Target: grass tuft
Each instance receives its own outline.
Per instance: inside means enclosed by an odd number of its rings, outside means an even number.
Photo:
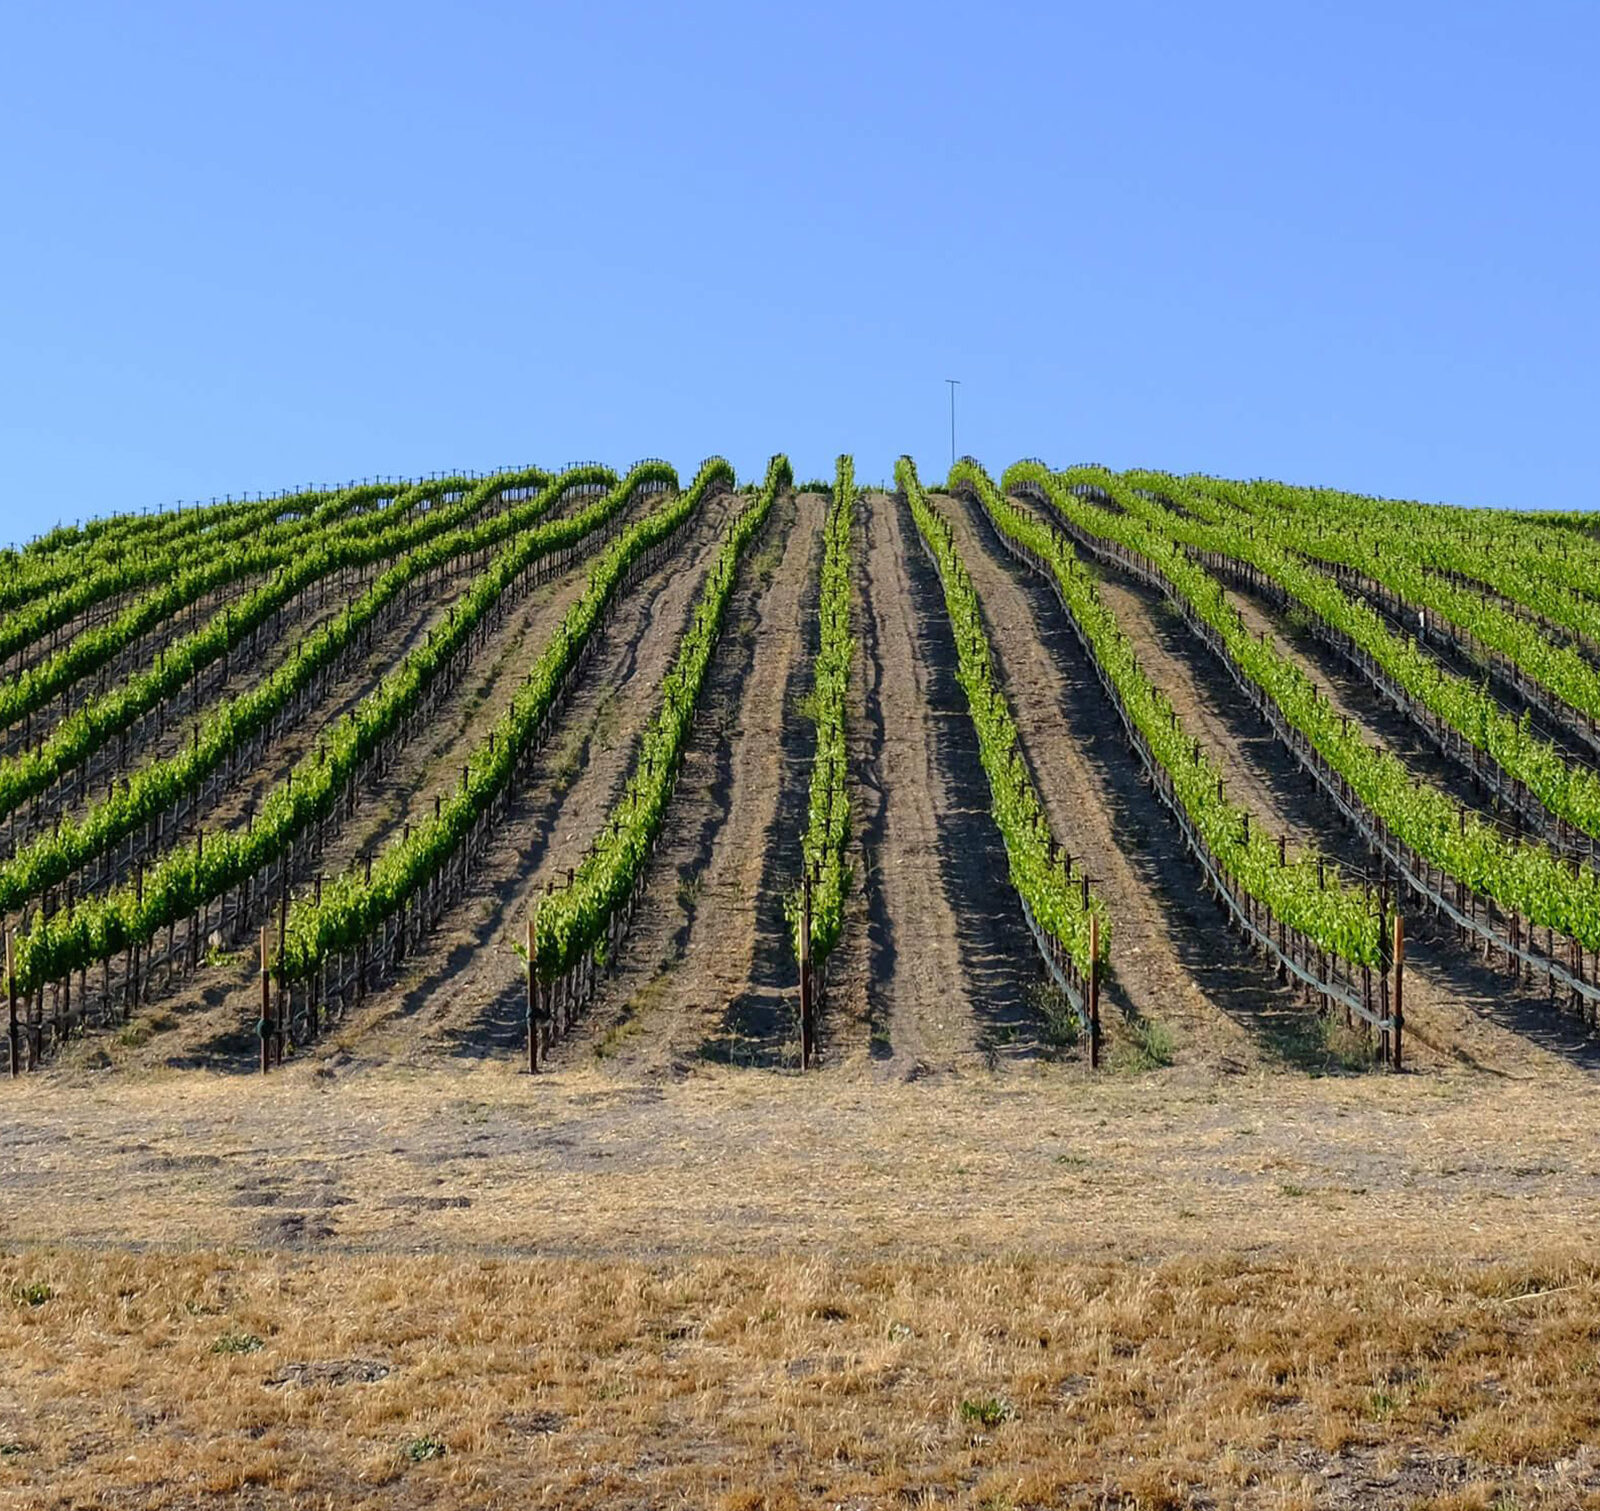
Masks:
[[[1117,1049],[1112,1058],[1113,1067],[1128,1074],[1138,1074],[1170,1066],[1174,1061],[1175,1047],[1170,1030],[1163,1023],[1150,1019],[1141,1019],[1131,1026],[1131,1040]]]
[[[962,1422],[973,1423],[991,1429],[1015,1418],[1016,1410],[1010,1402],[996,1395],[977,1398],[962,1399],[959,1409]]]
[[[216,1339],[211,1346],[211,1353],[221,1355],[255,1353],[263,1347],[263,1341],[258,1335],[247,1333],[225,1333]]]

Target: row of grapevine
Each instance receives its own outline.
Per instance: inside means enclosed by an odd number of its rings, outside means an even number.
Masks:
[[[1548,843],[1557,854],[1574,862],[1600,866],[1600,840],[1549,806],[1525,781],[1506,768],[1483,743],[1468,736],[1431,708],[1354,639],[1317,614],[1304,610],[1277,581],[1241,557],[1190,547],[1190,555],[1225,583],[1240,588],[1303,618],[1307,630],[1355,670],[1386,703],[1405,715],[1439,752],[1459,766],[1480,795],[1479,807],[1492,803],[1496,821],[1508,837],[1535,836]],[[1430,640],[1449,645],[1449,638],[1431,618],[1427,627]],[[1525,734],[1532,730],[1532,711],[1525,709],[1519,726]],[[1588,769],[1580,757],[1571,757],[1579,774]]]
[[[368,757],[408,715],[509,588],[543,558],[581,541],[616,517],[636,488],[671,475],[665,463],[642,464],[602,499],[579,514],[530,528],[503,545],[445,622],[401,661],[359,705],[332,728],[314,756],[305,757],[261,804],[249,830],[223,832],[174,849],[131,884],[36,920],[18,939],[17,974],[24,991],[148,941],[159,928],[190,918],[201,905],[244,883],[282,855],[298,833],[333,814],[348,798],[350,782]],[[103,813],[93,835],[63,826],[60,836],[43,837],[0,870],[0,911],[8,911],[79,864],[91,838],[105,844],[112,815]],[[196,777],[184,759],[143,768],[117,799],[128,805],[117,813],[124,824],[169,806],[178,787]],[[348,627],[377,611],[376,588],[345,616],[303,643],[312,660],[323,653],[336,626]],[[558,478],[543,493],[546,506],[570,487],[587,485],[606,476],[599,468]],[[224,723],[217,734],[226,748],[243,736],[236,720]],[[449,540],[436,542],[415,556],[442,556],[453,549]],[[215,764],[227,753],[203,745],[201,758]],[[75,852],[63,856],[60,846],[71,837]],[[392,572],[410,569],[411,558]]]
[[[469,850],[499,816],[512,785],[541,747],[569,685],[581,669],[616,597],[639,572],[653,565],[683,525],[714,491],[733,486],[734,474],[727,462],[715,457],[704,464],[691,489],[625,530],[592,566],[582,595],[567,612],[525,683],[468,762],[460,788],[429,818],[388,848],[366,875],[342,875],[312,901],[297,901],[289,912],[279,974],[286,983],[316,980],[324,1003],[331,996],[323,980],[327,962],[362,952],[356,976],[357,991],[365,988],[369,968],[363,948],[393,919],[405,929],[408,905],[438,905],[463,882]],[[334,994],[342,990],[344,972],[335,970]]]
[[[564,886],[541,898],[529,929],[529,1066],[536,1066],[539,1021],[550,1022],[556,1002],[565,1002],[569,1018],[578,995],[593,990],[593,969],[620,940],[676,784],[701,691],[718,640],[743,553],[764,524],[779,493],[793,484],[789,460],[779,453],[770,460],[763,484],[732,522],[695,601],[688,624],[663,683],[659,708],[642,736],[629,779],[604,828]]]
[[[1231,518],[1208,524],[1153,502],[1146,494],[1160,491],[1182,503],[1193,497],[1170,479],[1144,473],[1122,478],[1082,469],[1061,476],[1070,484],[1097,492],[1155,533],[1190,550],[1247,563],[1320,625],[1335,631],[1335,642],[1365,674],[1383,679],[1383,686],[1416,710],[1419,724],[1444,750],[1476,773],[1481,767],[1480,751],[1504,774],[1507,799],[1518,801],[1524,788],[1529,795],[1528,816],[1540,827],[1569,826],[1588,838],[1581,848],[1588,855],[1600,833],[1600,774],[1568,760],[1560,749],[1509,714],[1477,683],[1449,670],[1419,646],[1416,638],[1397,635],[1376,611],[1269,537]]]
[[[1031,775],[1012,712],[993,667],[993,657],[978,598],[947,523],[929,501],[909,456],[896,464],[895,480],[910,508],[920,538],[937,571],[958,656],[957,678],[963,690],[991,794],[991,812],[1006,849],[1010,879],[1059,986],[1064,989],[1090,1038],[1092,1060],[1098,1060],[1098,972],[1110,953],[1111,929],[1103,901],[1091,891],[1085,875],[1073,880],[1070,857],[1062,858]]]
[[[845,854],[850,832],[847,741],[848,693],[854,646],[851,633],[851,528],[858,495],[851,456],[839,456],[825,526],[818,613],[819,643],[813,669],[812,710],[817,742],[809,785],[807,826],[801,842],[801,894],[791,902],[791,921],[795,952],[801,968],[802,1067],[810,1064],[814,1045],[814,1019],[827,978],[827,962],[839,939],[850,876]]]
[[[335,497],[370,483],[383,483],[389,493],[411,485],[412,480],[373,478],[339,484],[286,488],[272,494],[256,494],[160,509],[106,514],[73,526],[58,526],[22,546],[0,551],[0,580],[47,565],[112,559],[151,546],[188,545],[250,533],[266,522],[301,516]]]
[[[1274,839],[1261,825],[1251,823],[1249,810],[1229,802],[1221,775],[1139,663],[1130,641],[1066,539],[1056,529],[1014,505],[970,458],[953,468],[951,486],[977,500],[1006,549],[1049,581],[1160,796],[1173,813],[1186,842],[1219,898],[1248,938],[1327,1005],[1336,1002],[1375,1025],[1386,1038],[1379,1043],[1399,1062],[1399,1012],[1389,1013],[1387,938],[1382,896],[1346,883],[1324,857],[1310,852],[1291,853],[1283,836]],[[1373,967],[1379,970],[1374,1003]]]
[[[20,847],[0,867],[0,914],[60,884],[85,864],[156,820],[268,730],[353,649],[369,642],[371,630],[418,580],[453,561],[486,553],[531,525],[569,491],[589,489],[615,480],[606,470],[564,474],[525,505],[477,525],[446,534],[401,559],[347,607],[344,613],[297,643],[293,656],[248,692],[218,704],[197,727],[190,748],[141,768],[102,800]],[[580,517],[582,528],[560,521],[526,535],[523,545],[537,556],[566,547],[619,509],[634,486],[672,477],[665,464],[649,464],[630,474],[627,487],[606,506]]]
[[[1314,526],[1295,513],[1281,513],[1260,522],[1275,545],[1331,569],[1336,579],[1386,604],[1414,624],[1426,619],[1479,658],[1505,669],[1507,681],[1526,684],[1576,732],[1593,734],[1600,711],[1600,670],[1573,646],[1555,643],[1527,616],[1486,598],[1482,593],[1425,568],[1414,557],[1418,544],[1396,531],[1361,530],[1359,519],[1340,507],[1334,494]],[[1233,503],[1240,490],[1208,484],[1186,490],[1186,501],[1197,508],[1212,503],[1217,525],[1238,528],[1257,519]]]
[[[333,489],[317,489],[152,515],[123,517],[121,530],[103,532],[53,552],[0,552],[0,611],[10,611],[25,601],[33,604],[71,588],[70,602],[52,606],[52,613],[80,612],[102,598],[162,580],[175,556],[194,566],[237,543],[286,545],[336,527],[366,532],[393,524],[405,511],[385,507],[403,494],[422,502],[478,482],[477,475],[442,475],[411,481],[371,479]],[[549,477],[538,468],[520,468],[514,470]]]
[[[541,493],[537,499],[477,524],[471,523],[487,501],[499,494],[546,484],[547,475],[537,469],[488,479],[453,504],[374,535],[336,534],[278,562],[272,577],[236,604],[231,604],[190,634],[169,645],[157,664],[90,698],[60,722],[34,748],[0,760],[0,817],[53,786],[102,746],[231,650],[236,642],[267,621],[312,584],[332,574],[397,558],[397,566],[364,596],[381,605],[422,572],[453,556],[486,550],[535,521],[560,494]],[[203,731],[215,745],[224,726],[241,722],[253,728],[261,710],[274,710],[308,673],[311,644],[338,647],[354,632],[354,607],[344,627],[331,627],[304,643],[294,661],[242,698],[213,711]],[[597,485],[612,482],[610,474],[597,473],[584,480]],[[415,505],[416,493],[396,502]],[[446,483],[421,485],[425,489],[449,487]]]
[[[85,630],[60,649],[0,687],[0,729],[42,709],[80,679],[107,666],[120,653],[136,646],[142,636],[197,603],[201,598],[261,576],[302,576],[300,566],[320,550],[341,550],[349,560],[376,560],[406,550],[470,519],[494,490],[472,489],[461,478],[423,484],[392,500],[385,508],[355,521],[308,524],[285,537],[266,532],[259,540],[222,546],[174,575],[169,561],[158,561],[160,586],[137,598],[110,621]],[[456,501],[452,508],[422,511],[420,505],[453,495]],[[225,630],[229,611],[225,608],[206,628]],[[544,475],[534,469],[523,483],[543,481]]]
[[[8,581],[14,573],[29,571],[44,562],[87,561],[95,555],[140,552],[147,547],[197,535],[203,544],[255,532],[260,520],[289,522],[326,503],[376,485],[380,496],[392,496],[433,481],[454,478],[469,486],[501,473],[539,471],[525,464],[475,471],[443,471],[416,477],[398,475],[353,479],[343,484],[320,484],[243,494],[239,497],[133,511],[113,512],[73,525],[58,525],[24,544],[0,548],[0,582]],[[556,470],[568,471],[599,464],[590,461],[573,461]]]
[[[0,548],[0,578],[8,578],[17,571],[26,571],[43,562],[62,560],[130,537],[144,530],[159,530],[176,523],[184,531],[207,527],[212,520],[246,507],[245,501],[228,500],[222,504],[180,506],[171,511],[107,513],[73,525],[59,524],[26,542]],[[296,489],[284,497],[298,496],[303,490]]]
[[[82,584],[88,579],[129,566],[141,567],[153,555],[158,563],[179,551],[186,555],[208,550],[214,542],[247,538],[282,523],[298,523],[323,510],[356,507],[361,496],[342,490],[334,493],[304,492],[268,504],[233,505],[223,517],[191,510],[181,514],[135,517],[141,528],[101,531],[76,543],[48,551],[36,545],[25,553],[7,553],[0,575],[0,612],[8,613],[23,604]],[[157,580],[149,571],[140,571],[133,582]],[[134,584],[125,580],[116,592]]]
[[[1034,494],[1046,501],[1080,541],[1132,558],[1180,608],[1280,730],[1283,740],[1377,848],[1402,870],[1411,889],[1458,922],[1586,998],[1596,994],[1596,971],[1579,958],[1571,969],[1561,957],[1570,950],[1594,953],[1600,946],[1600,879],[1592,870],[1567,867],[1544,845],[1510,843],[1497,827],[1463,810],[1437,788],[1414,782],[1403,762],[1391,752],[1372,746],[1322,698],[1314,683],[1269,640],[1254,638],[1216,580],[1189,558],[1183,547],[1138,518],[1099,507],[1042,464],[1030,461],[1012,465],[1001,486]],[[1540,954],[1528,925],[1550,931]]]
[[[1328,547],[1337,550],[1343,538],[1360,536],[1366,560],[1403,561],[1466,586],[1491,590],[1514,609],[1522,609],[1593,648],[1600,645],[1600,606],[1592,587],[1600,576],[1600,542],[1552,525],[1552,516],[1492,510],[1457,510],[1421,505],[1402,505],[1326,488],[1305,488],[1263,481],[1244,484],[1209,478],[1187,479],[1200,497],[1215,496],[1270,523],[1322,534]]]
[[[0,622],[0,664],[11,662],[12,674],[0,688],[0,729],[42,709],[80,678],[111,665],[115,657],[208,596],[219,596],[250,576],[274,571],[329,526],[307,526],[289,541],[250,539],[191,556],[160,553],[123,567],[75,576],[70,590],[49,596],[30,595],[23,606]]]
[[[55,653],[64,638],[78,659],[67,665],[89,671],[104,663],[107,654],[183,607],[195,596],[292,559],[294,552],[325,532],[343,527],[360,533],[382,526],[368,511],[346,521],[357,507],[394,498],[394,489],[375,485],[305,500],[306,510],[279,524],[270,515],[248,516],[224,540],[196,542],[187,550],[184,542],[143,542],[130,553],[50,568],[60,582],[23,581],[12,585],[13,603],[0,623],[0,665],[38,646]],[[96,612],[134,594],[109,621],[92,622]],[[91,650],[76,650],[76,643],[90,627],[103,639]],[[21,714],[9,705],[0,712],[0,724],[8,723]],[[62,685],[61,672],[52,673],[45,700]],[[30,668],[31,680],[44,678],[43,668]],[[389,509],[389,517],[398,518],[408,505]]]

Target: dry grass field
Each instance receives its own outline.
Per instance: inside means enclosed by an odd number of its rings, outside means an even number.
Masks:
[[[1592,1505],[1597,1474],[1594,1357],[1600,1278],[1590,1264],[1376,1266],[1327,1258],[1168,1259],[1136,1265],[1037,1258],[707,1258],[670,1265],[627,1260],[469,1260],[441,1257],[79,1253],[14,1256],[1,1267],[8,1282],[35,1287],[48,1274],[51,1299],[12,1310],[5,1331],[6,1499],[45,1506],[340,1505],[785,1506],[1428,1506]]]
[[[8,1099],[0,1197],[0,1504],[23,1506],[690,1506],[1499,1507],[1600,1505],[1600,1273],[1590,1240],[1600,1215],[1599,1107],[1582,1076],[1488,1079],[1477,1073],[1316,1078],[1187,1067],[1090,1077],[1068,1068],[890,1078],[866,1065],[816,1079],[714,1068],[653,1082],[577,1066],[532,1082],[501,1065],[443,1074],[403,1068],[341,1071],[330,1063],[263,1083],[191,1072],[41,1076]]]

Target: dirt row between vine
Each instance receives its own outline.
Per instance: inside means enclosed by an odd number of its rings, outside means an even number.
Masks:
[[[1552,1006],[1531,982],[1519,983],[1483,961],[1471,945],[1459,939],[1447,920],[1436,920],[1422,906],[1407,903],[1407,1012],[1414,1038],[1437,1054],[1497,1075],[1539,1076],[1600,1067],[1600,1050],[1589,1033]],[[1409,719],[1379,697],[1368,682],[1288,615],[1247,594],[1229,593],[1254,633],[1266,631],[1279,651],[1315,683],[1330,705],[1363,731],[1369,742],[1398,756],[1419,781],[1436,786],[1471,809],[1486,813],[1489,809],[1460,768],[1440,755]],[[1370,863],[1363,845],[1328,799],[1322,798],[1329,846],[1360,863]]]
[[[798,875],[798,849],[814,738],[798,705],[810,677],[806,624],[815,614],[825,500],[810,494],[780,498],[740,568],[673,800],[621,959],[579,1031],[557,1054],[559,1065],[602,1058],[617,1076],[678,1076],[710,1061],[773,1067],[797,1063],[793,963],[784,911],[785,894]]]
[[[1067,615],[1041,577],[1006,554],[978,505],[935,494],[935,503],[951,524],[981,602],[990,638],[1027,757],[1057,840],[1086,868],[1113,921],[1112,955],[1103,994],[1107,1028],[1113,1046],[1148,1021],[1174,1029],[1178,1051],[1241,1070],[1259,1059],[1255,1040],[1239,1029],[1238,1021],[1253,1023],[1283,997],[1257,958],[1221,929],[1218,909],[1197,887],[1198,874],[1182,848],[1174,822],[1153,792]]]
[[[243,947],[230,955],[224,952],[169,992],[159,976],[149,1005],[129,1030],[112,1035],[96,1032],[68,1046],[62,1057],[68,1063],[111,1064],[131,1067],[164,1065],[244,1071],[253,1063],[258,981],[253,953]],[[316,745],[323,733],[374,691],[408,653],[424,643],[469,588],[475,574],[452,575],[438,595],[410,606],[289,730],[253,765],[243,768],[207,815],[208,829],[243,828],[251,812]],[[448,745],[452,753],[498,713],[488,685],[497,685],[503,702],[512,689],[505,679],[512,663],[531,662],[567,604],[583,589],[588,558],[533,590],[476,653],[469,673],[444,701],[439,718],[461,721],[468,704],[478,697],[477,722],[467,717],[467,732]],[[436,741],[423,736],[404,747],[386,779],[369,776],[362,782],[356,816],[309,867],[332,876],[343,861],[354,864],[359,844],[374,845],[404,822],[403,809],[431,811],[431,790],[426,775],[437,768]]]
[[[858,602],[864,699],[864,769],[858,780],[868,938],[866,952],[849,963],[865,977],[846,978],[846,995],[865,1004],[871,1054],[888,1075],[906,1078],[971,1071],[1056,1053],[1039,1006],[1043,978],[1032,941],[1015,902],[964,693],[956,679],[956,651],[937,571],[925,553],[907,505],[886,494],[869,493],[862,505],[863,554]]]
[[[319,1061],[345,1068],[394,1059],[414,1063],[491,1058],[520,1066],[524,1041],[525,973],[515,947],[539,895],[579,863],[625,785],[641,737],[659,702],[660,687],[737,502],[726,496],[708,500],[685,526],[666,562],[626,592],[598,640],[596,654],[478,863],[468,894],[429,935],[400,978],[380,991],[369,1007],[352,1016],[316,1054]]]

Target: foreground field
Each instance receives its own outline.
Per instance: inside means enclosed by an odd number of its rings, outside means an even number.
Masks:
[[[1600,1215],[1600,1110],[1584,1076],[1320,1078],[1178,1069],[1090,1077],[1053,1067],[899,1080],[867,1066],[818,1079],[706,1068],[685,1079],[638,1081],[604,1068],[558,1071],[535,1084],[504,1069],[324,1071],[263,1084],[188,1072],[87,1083],[40,1077],[8,1105],[0,1227],[11,1238],[0,1266],[0,1488],[19,1506],[580,1505],[1318,1506],[1600,1504],[1600,1400],[1594,1389],[1600,1284],[1591,1238]]]
[[[806,1506],[1433,1506],[1579,1505],[1599,1480],[1591,1336],[1600,1316],[1600,1276],[1558,1259],[1490,1271],[1238,1258],[1151,1263],[718,1258],[669,1269],[637,1263],[348,1257],[329,1262],[233,1254],[180,1259],[81,1255],[55,1263],[60,1295],[8,1323],[5,1399],[28,1412],[27,1438],[9,1446],[4,1478],[13,1501],[48,1506]],[[33,1259],[6,1272],[35,1276]]]

